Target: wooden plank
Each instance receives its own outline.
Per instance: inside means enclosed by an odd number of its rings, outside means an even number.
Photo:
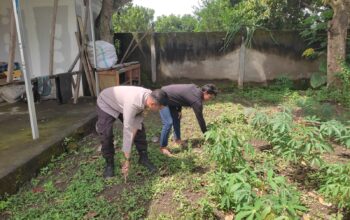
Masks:
[[[78,22],[78,29],[80,34],[81,40],[81,44],[83,52],[85,59],[87,69],[86,70],[84,65],[84,68],[86,73],[87,78],[89,78],[91,85],[93,89],[94,90],[92,94],[95,94],[92,96],[95,96],[96,92],[96,84],[93,74],[94,76],[93,71],[89,62],[88,55],[86,48],[86,38],[85,31],[83,27],[82,21],[80,17],[77,18]]]
[[[85,55],[89,71],[90,75],[89,73],[90,80],[92,84],[92,87],[94,91],[94,92],[96,96],[96,83],[94,77],[93,70],[91,66],[90,61],[89,61],[87,52],[85,52]]]
[[[133,36],[132,40],[129,45],[120,62],[122,65],[125,59],[126,59],[126,55],[127,56],[132,45],[135,40],[134,36]]]
[[[129,56],[129,55],[133,53],[134,50],[138,47],[139,47],[139,46],[142,41],[147,35],[149,32],[148,30],[147,32],[145,32],[143,36],[140,38],[139,43],[136,42],[136,43],[132,49],[130,50],[128,54],[125,54],[125,59],[121,61],[123,61],[126,60]],[[121,63],[123,62],[119,62]]]
[[[7,78],[7,83],[11,83],[13,80],[13,76],[14,62],[16,45],[17,35],[16,30],[16,26],[15,19],[12,7],[12,3],[9,5],[11,5],[10,24],[10,36],[9,55],[8,59]]]
[[[76,83],[75,83],[76,85],[74,89],[74,93],[73,102],[75,104],[77,104],[79,95],[80,83],[82,75],[83,66],[82,62],[80,62],[80,66],[79,68],[80,74],[77,75],[76,79]]]
[[[50,45],[49,58],[49,75],[51,76],[53,75],[53,71],[54,55],[54,42],[55,38],[56,22],[57,16],[58,0],[54,0],[53,13],[53,15],[51,25]]]
[[[81,44],[79,33],[76,32],[75,35],[76,33],[76,38],[80,54],[80,60],[83,66],[84,71],[87,76],[87,74],[88,69],[87,64],[85,58],[84,52]],[[93,94],[92,86],[91,84],[90,77],[86,77],[87,79],[88,84],[90,93],[93,97],[94,92]]]
[[[67,72],[69,73],[70,71],[71,73],[74,68],[76,64],[80,57],[80,54],[79,51],[76,57],[73,62],[69,68]]]

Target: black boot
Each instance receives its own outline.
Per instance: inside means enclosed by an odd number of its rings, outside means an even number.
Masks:
[[[103,177],[105,178],[109,178],[114,176],[114,158],[112,157],[108,157],[104,159],[106,160],[106,162],[105,171],[104,169]]]
[[[145,167],[151,172],[156,172],[157,169],[156,168],[153,164],[149,159],[148,156],[147,151],[140,151],[139,154],[140,158],[139,159],[139,164],[143,165]]]

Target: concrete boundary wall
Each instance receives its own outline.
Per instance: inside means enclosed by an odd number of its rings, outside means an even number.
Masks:
[[[156,61],[157,83],[163,83],[184,78],[192,80],[210,80],[217,79],[221,80],[226,79],[234,81],[238,80],[240,71],[243,69],[243,82],[265,83],[270,80],[273,80],[280,76],[286,76],[292,80],[307,79],[310,75],[318,70],[319,60],[310,61],[302,57],[302,53],[307,47],[306,43],[302,40],[297,32],[288,31],[276,32],[259,31],[255,32],[250,45],[242,53],[241,48],[242,36],[238,35],[225,50],[223,49],[226,33],[222,32],[198,33],[160,33],[148,34],[141,43],[128,57],[127,61],[140,61],[142,71],[146,78],[151,79],[151,53],[150,46],[151,38],[154,38],[156,50]],[[115,34],[119,59],[123,56],[133,37],[142,38],[143,33],[134,34],[128,33]],[[243,60],[244,68],[240,68],[240,61],[242,64],[242,54],[244,54]]]

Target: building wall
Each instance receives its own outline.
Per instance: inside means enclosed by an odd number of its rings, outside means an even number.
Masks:
[[[27,52],[26,56],[28,68],[32,78],[40,76],[48,75],[49,67],[49,59],[50,37],[51,25],[53,6],[53,0],[20,0],[21,4],[24,32],[24,47]],[[83,8],[82,4],[82,0],[59,0],[56,24],[55,36],[54,59],[54,74],[63,73],[67,71],[78,53],[78,47],[76,42],[75,33],[77,29],[76,20],[76,15],[80,15]],[[8,62],[8,56],[10,37],[9,28],[10,18],[10,0],[0,0],[0,61]],[[94,15],[97,16],[101,2],[99,0],[93,1]],[[20,62],[20,55],[17,44],[16,57],[16,62]],[[78,70],[79,65],[76,65],[74,70]],[[76,13],[76,7],[78,12]]]
[[[208,80],[217,79],[228,79],[233,81],[237,81],[239,72],[239,56],[241,45],[241,36],[237,36],[224,50],[224,46],[226,33],[220,32],[212,32],[210,33],[156,33],[153,35],[156,43],[157,69],[157,81],[161,83],[166,81],[184,78]],[[312,73],[318,70],[319,60],[310,61],[301,57],[302,53],[307,47],[305,42],[299,37],[298,33],[289,31],[272,33],[264,31],[256,31],[252,40],[250,46],[246,47],[245,60],[245,69],[244,82],[253,82],[264,83],[275,78],[283,75],[295,80],[309,78]],[[132,53],[126,61],[131,61],[138,60],[141,64],[142,71],[149,79],[151,75],[150,48],[150,34],[142,42],[142,51],[138,48]],[[132,35],[127,33],[123,33],[114,35],[120,42],[120,56],[121,58],[132,40]],[[139,39],[144,34],[138,34]]]

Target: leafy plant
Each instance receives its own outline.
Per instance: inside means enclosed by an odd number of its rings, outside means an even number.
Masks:
[[[276,78],[274,83],[268,88],[271,88],[273,90],[287,90],[293,88],[293,81],[289,78],[286,76],[282,74],[282,75]]]
[[[332,139],[337,142],[347,147],[348,148],[350,148],[350,128],[347,126],[336,120],[332,120],[328,121],[321,123],[320,128],[320,132],[325,136]]]
[[[271,116],[264,113],[256,113],[251,122],[254,127],[260,132],[260,136],[270,142],[273,147],[273,150],[279,155],[290,161],[297,162],[301,160],[310,165],[319,165],[323,162],[320,157],[322,153],[334,151],[332,147],[323,137],[320,133],[318,126],[307,126],[304,124],[298,124],[293,121],[291,111],[287,109],[282,109],[284,110]]]
[[[350,163],[346,164],[335,164],[324,166],[322,170],[321,168],[319,182],[320,180],[320,187],[319,192],[325,196],[328,200],[336,204],[337,204],[338,208],[343,209],[348,213],[350,210],[350,184],[349,186],[350,178]]]
[[[222,121],[223,123],[218,122],[209,126],[210,129],[205,133],[206,149],[207,153],[211,156],[211,160],[215,161],[219,168],[228,171],[232,171],[236,165],[244,165],[246,161],[243,157],[243,151],[252,154],[253,150],[251,145],[247,142],[245,140],[244,136],[237,133],[233,128],[227,127],[224,130],[223,127],[224,121]],[[226,117],[222,120],[228,120]]]
[[[341,65],[341,70],[337,75],[341,82],[340,88],[338,88],[340,101],[345,105],[345,106],[350,107],[350,67],[347,63],[343,62]]]
[[[220,208],[226,210],[230,210],[234,209],[238,211],[243,207],[253,202],[255,197],[252,188],[251,184],[250,184],[247,176],[242,173],[234,173],[218,172],[211,178],[213,185],[210,189],[210,193],[218,198]]]

